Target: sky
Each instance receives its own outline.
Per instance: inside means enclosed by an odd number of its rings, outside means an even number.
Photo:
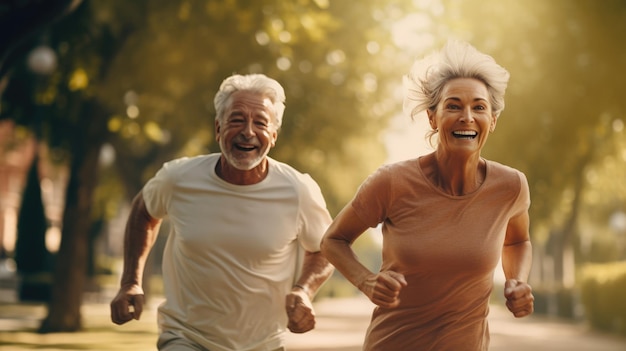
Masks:
[[[415,120],[411,120],[411,118],[404,114],[400,114],[391,120],[389,128],[384,134],[384,140],[388,153],[388,157],[385,163],[391,163],[417,157],[433,151],[426,140],[426,133],[429,127],[426,116],[419,115]]]
[[[387,149],[388,155],[385,163],[392,163],[414,158],[432,151],[425,138],[428,126],[427,120],[424,115],[413,120],[407,115],[401,113],[392,118],[388,128],[383,134],[384,143]],[[374,241],[382,246],[382,235],[380,224],[377,228],[368,231]]]

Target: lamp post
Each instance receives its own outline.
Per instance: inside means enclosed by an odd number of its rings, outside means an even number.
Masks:
[[[56,69],[57,65],[57,57],[55,52],[49,46],[45,45],[39,45],[32,50],[28,55],[27,59],[27,63],[28,67],[33,73],[45,76],[50,74]]]
[[[31,93],[35,97],[30,103],[32,107],[32,127],[34,132],[35,144],[33,159],[27,177],[21,205],[18,216],[17,230],[18,234],[15,251],[15,259],[20,280],[18,296],[21,301],[48,301],[50,297],[52,256],[46,247],[46,237],[48,226],[42,195],[41,182],[39,174],[39,148],[38,144],[41,137],[41,123],[45,108],[37,97],[39,91],[45,83],[45,77],[51,74],[57,67],[57,60],[56,55],[50,47],[43,45],[35,47],[28,55],[26,61],[28,68],[34,75],[33,79],[34,83],[31,88]]]

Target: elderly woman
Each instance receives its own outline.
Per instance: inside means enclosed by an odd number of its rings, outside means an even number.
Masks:
[[[366,337],[364,350],[487,350],[489,345],[488,314],[494,271],[501,258],[506,279],[504,290],[507,306],[516,318],[533,313],[533,295],[527,281],[531,264],[531,244],[529,240],[529,191],[527,181],[522,172],[481,157],[481,152],[504,107],[504,94],[510,74],[489,56],[481,53],[467,43],[451,41],[439,52],[415,63],[405,80],[406,92],[404,107],[413,116],[425,111],[432,129],[431,136],[439,136],[435,152],[418,158],[383,166],[365,180],[352,200],[337,216],[322,239],[322,252],[335,267],[376,305]],[[351,248],[351,243],[367,229],[381,224],[383,236],[383,262],[379,273],[374,273],[361,264]]]

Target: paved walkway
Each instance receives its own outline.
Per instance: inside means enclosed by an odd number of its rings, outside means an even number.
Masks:
[[[504,306],[492,305],[490,311],[491,351],[617,351],[626,351],[626,338],[594,332],[585,325],[541,316],[535,316],[519,319],[514,318]],[[318,318],[316,330],[301,335],[289,334],[290,351],[361,351],[360,344],[369,321],[369,315],[373,306],[368,300],[360,298],[346,299],[324,300],[316,303],[316,311]]]
[[[51,351],[64,350],[96,350],[100,351],[113,350],[142,351],[155,350],[154,345],[156,337],[155,309],[151,308],[145,311],[141,321],[135,321],[123,326],[113,325],[109,320],[107,303],[90,303],[83,306],[83,315],[86,331],[78,333],[64,333],[40,335],[33,332],[46,312],[42,305],[0,304],[0,350],[6,351],[29,350]],[[626,339],[594,332],[583,324],[578,324],[537,316],[521,319],[515,319],[501,306],[491,306],[490,325],[492,339],[490,351],[540,351],[544,350],[557,351],[626,351]],[[364,298],[351,298],[349,299],[329,299],[317,301],[315,306],[318,319],[316,329],[306,334],[290,334],[288,338],[289,351],[361,351],[360,346],[369,320],[372,304]]]

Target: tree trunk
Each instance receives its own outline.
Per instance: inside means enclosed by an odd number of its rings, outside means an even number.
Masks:
[[[573,251],[574,243],[574,239],[576,235],[576,230],[581,203],[582,194],[584,186],[584,176],[582,171],[576,182],[574,192],[574,198],[570,212],[562,229],[553,232],[552,253],[554,261],[554,277],[557,284],[561,286],[571,285],[571,275],[565,273],[571,271],[573,262],[569,255]]]
[[[586,153],[582,155],[578,162],[578,169],[580,170],[574,179],[573,190],[573,198],[570,211],[561,230],[555,231],[553,235],[555,235],[552,248],[554,263],[555,280],[560,286],[569,285],[575,283],[566,281],[566,271],[575,269],[573,267],[575,261],[572,256],[574,251],[574,243],[577,232],[578,219],[582,202],[582,198],[586,183],[585,172],[586,169],[593,159],[596,149],[596,144],[590,141],[590,146]]]
[[[97,183],[98,163],[100,149],[106,137],[106,113],[94,101],[90,101],[86,104],[77,127],[72,146],[73,154],[70,170],[70,177],[67,189],[66,201],[63,219],[63,233],[61,243],[56,262],[51,300],[48,306],[48,313],[39,329],[40,333],[76,331],[82,329],[80,310],[86,279],[89,245],[89,237],[92,220],[91,215],[92,196]]]

